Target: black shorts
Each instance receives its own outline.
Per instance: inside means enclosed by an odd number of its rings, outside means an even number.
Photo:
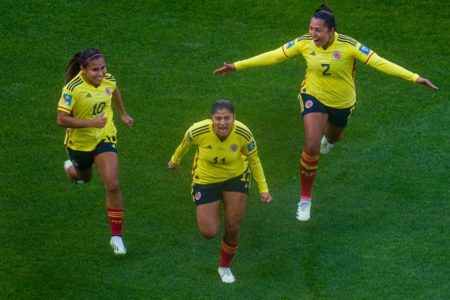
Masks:
[[[90,169],[94,161],[94,157],[100,153],[109,152],[113,152],[117,153],[116,144],[114,143],[102,141],[98,144],[94,150],[90,151],[81,151],[73,150],[67,147],[69,157],[76,169],[83,171]]]
[[[300,93],[301,101],[301,109],[302,117],[309,113],[318,112],[328,114],[328,122],[339,128],[345,128],[350,117],[355,107],[355,104],[351,107],[342,109],[338,109],[329,107],[321,103],[318,99],[311,95],[303,93]]]
[[[249,187],[251,180],[251,173],[247,170],[241,175],[219,183],[205,184],[197,184],[195,182],[192,186],[192,193],[193,199],[197,206],[218,201],[222,198],[222,192],[228,191],[229,192],[239,192],[243,193],[248,194]]]

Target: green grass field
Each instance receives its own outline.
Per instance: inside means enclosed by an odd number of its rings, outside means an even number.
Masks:
[[[436,91],[379,73],[359,63],[357,69],[358,106],[346,131],[345,139],[328,155],[322,157],[315,185],[312,219],[305,224],[295,220],[296,203],[299,192],[298,161],[303,144],[303,133],[296,96],[305,66],[302,57],[266,69],[250,70],[225,77],[213,76],[212,71],[224,62],[231,62],[273,49],[306,32],[311,14],[321,2],[288,0],[158,1],[19,1],[5,0],[0,3],[0,101],[1,105],[0,148],[0,299],[450,299],[449,139],[449,5],[437,0],[410,1],[404,0],[328,1],[336,14],[339,31],[355,38],[385,57],[432,80],[441,89]],[[253,184],[243,227],[241,247],[232,267],[238,281],[232,285],[222,284],[217,274],[220,240],[205,241],[198,233],[194,206],[189,195],[192,152],[185,158],[178,172],[168,172],[166,164],[185,131],[191,124],[208,116],[210,104],[220,97],[234,100],[238,118],[251,128],[260,148],[260,155],[274,200],[269,206],[262,205]],[[117,78],[128,112],[136,121],[131,131],[119,123],[120,175],[126,208],[124,239],[128,252],[125,257],[115,257],[109,245],[109,229],[102,184],[96,173],[92,183],[82,186],[70,185],[62,168],[66,155],[63,145],[64,129],[56,126],[56,106],[60,96],[65,65],[75,52],[88,47],[97,47],[105,53],[109,70]]]

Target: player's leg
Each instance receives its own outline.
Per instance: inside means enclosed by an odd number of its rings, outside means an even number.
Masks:
[[[320,153],[323,154],[328,154],[330,150],[334,147],[334,144],[338,142],[341,138],[343,134],[344,130],[344,128],[340,128],[328,122],[325,131],[325,133],[322,138],[321,143]]]
[[[199,230],[202,235],[206,239],[213,239],[219,233],[220,229],[220,207],[221,187],[221,183],[213,184],[195,184],[195,182],[192,186],[192,193],[193,199],[196,205],[196,210],[197,222]]]
[[[218,198],[216,201],[210,203],[198,204],[196,208],[197,222],[199,230],[202,235],[205,239],[212,239],[217,236],[220,231],[220,202]]]
[[[230,283],[234,282],[235,278],[231,272],[230,266],[239,246],[240,240],[240,227],[246,211],[247,201],[247,194],[242,192],[227,191],[223,192],[224,216],[224,234],[221,246],[221,258],[219,264],[219,273],[223,282]]]
[[[64,161],[64,168],[68,177],[72,182],[77,184],[81,184],[89,182],[92,178],[92,168],[93,160],[91,152],[77,151],[72,150],[68,147],[69,160]]]
[[[311,155],[315,156],[320,155],[320,144],[323,133],[327,126],[328,115],[326,113],[316,112],[312,112],[304,115],[303,120],[305,141],[305,145],[303,151]]]
[[[122,240],[122,228],[124,216],[124,210],[123,199],[120,187],[118,173],[118,168],[119,162],[117,153],[113,151],[108,151],[106,152],[101,152],[95,156],[94,160],[99,173],[103,181],[106,193],[106,205],[108,217],[109,217],[111,233],[111,239],[110,243],[114,250],[114,254],[122,255],[126,254],[126,250]],[[104,151],[110,146],[106,145]]]
[[[349,118],[354,110],[355,106],[345,109],[338,109],[328,108],[329,116],[326,126],[325,130],[325,134],[322,139],[320,152],[323,154],[327,154],[333,147],[333,145],[339,141],[342,137]]]
[[[317,112],[312,112],[304,115],[303,119],[305,139],[305,145],[302,153],[300,159],[301,194],[297,209],[297,214],[296,216],[299,221],[306,221],[310,219],[310,214],[312,194],[312,189],[319,160],[320,154],[321,139],[323,134],[328,117],[327,113]]]
[[[334,125],[328,122],[326,127],[325,130],[325,136],[327,140],[330,144],[334,144],[336,143],[342,138],[344,131],[345,128],[341,128]]]

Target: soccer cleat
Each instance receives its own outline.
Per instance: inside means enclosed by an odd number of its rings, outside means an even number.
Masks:
[[[71,179],[71,182],[75,184],[84,184],[85,182],[83,180],[79,179],[78,180],[72,179],[68,171],[71,166],[73,166],[73,162],[72,164],[71,160],[66,160],[64,163],[64,168],[69,179]]]
[[[323,154],[327,154],[333,148],[333,144],[330,144],[326,138],[324,135],[321,141],[320,153]]]
[[[235,282],[236,278],[234,276],[231,272],[230,268],[224,267],[219,267],[218,270],[218,272],[221,278],[222,282],[227,283],[231,283]]]
[[[110,242],[110,244],[114,251],[114,254],[119,255],[125,255],[126,253],[126,249],[123,243],[121,236],[112,236]]]
[[[311,201],[308,201],[302,200],[298,203],[298,207],[296,216],[297,220],[302,221],[308,221],[310,218]]]

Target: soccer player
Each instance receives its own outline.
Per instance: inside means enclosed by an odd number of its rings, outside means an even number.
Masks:
[[[221,254],[218,271],[222,281],[230,284],[236,280],[230,269],[231,262],[237,250],[240,240],[240,225],[245,214],[248,191],[252,172],[258,185],[262,203],[270,203],[272,198],[269,192],[262,166],[259,158],[256,143],[250,130],[243,124],[235,119],[234,107],[229,100],[217,100],[212,106],[210,118],[193,124],[186,132],[182,141],[167,164],[169,169],[176,169],[187,152],[192,147],[196,148],[192,172],[193,180],[192,195],[196,205],[197,222],[201,234],[207,239],[213,239],[220,232],[220,206],[222,200],[224,211],[224,233],[221,245]]]
[[[99,50],[91,48],[75,54],[66,67],[65,82],[57,110],[57,124],[62,127],[66,127],[65,145],[70,159],[64,162],[64,166],[66,173],[71,181],[78,184],[90,182],[92,175],[92,166],[95,165],[103,181],[106,192],[106,201],[107,213],[110,222],[111,234],[110,244],[116,255],[123,255],[127,252],[122,240],[122,226],[124,215],[123,199],[119,185],[118,170],[118,162],[116,130],[113,120],[112,102],[114,103],[123,122],[132,127],[134,120],[127,114],[115,79],[111,74],[107,73],[104,56]]]
[[[332,149],[334,144],[340,140],[351,114],[355,107],[356,97],[354,80],[355,60],[358,60],[384,73],[428,86],[434,89],[438,88],[428,80],[401,67],[379,56],[375,52],[354,39],[336,31],[336,22],[332,10],[326,5],[322,4],[315,12],[310,20],[309,32],[293,40],[274,50],[243,60],[230,64],[226,63],[214,71],[215,74],[225,75],[231,72],[251,68],[267,66],[280,63],[298,55],[302,55],[306,61],[306,75],[300,86],[299,102],[303,119],[305,138],[305,145],[300,157],[301,194],[298,204],[296,216],[299,221],[306,221],[310,219],[312,188],[320,154],[326,154]]]

